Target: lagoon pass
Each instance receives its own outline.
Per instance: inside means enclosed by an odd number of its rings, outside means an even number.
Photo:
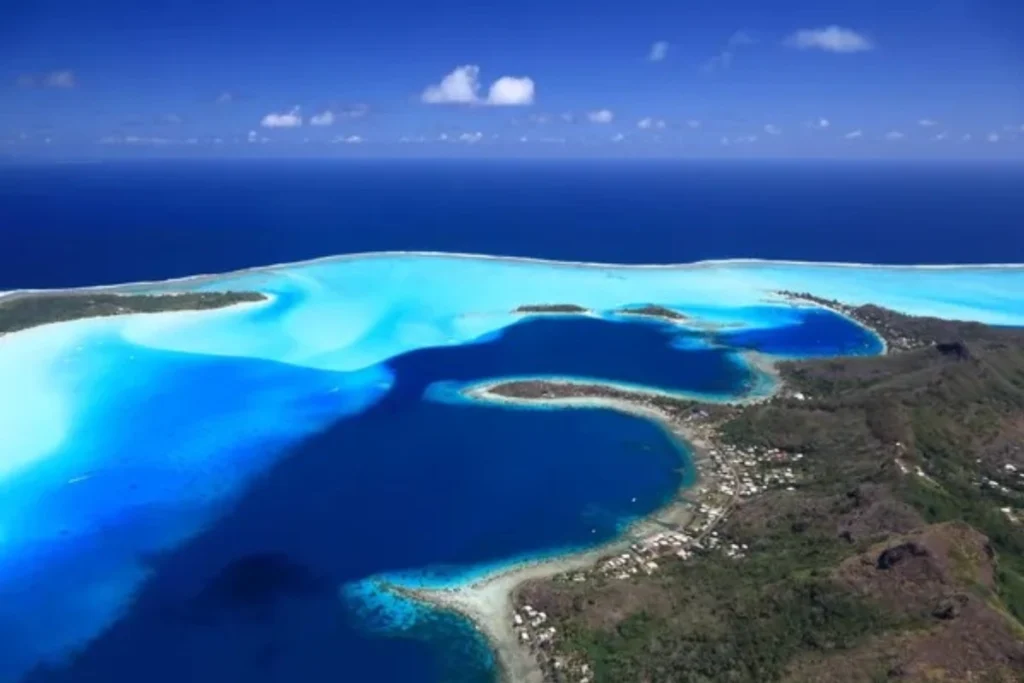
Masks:
[[[655,304],[686,315],[685,328],[704,330],[782,330],[799,326],[811,304],[788,301],[779,291],[803,292],[853,305],[872,303],[904,313],[1011,326],[1024,326],[1024,266],[900,267],[737,261],[649,267],[576,264],[458,255],[401,253],[349,256],[162,283],[134,284],[104,292],[259,291],[269,299],[218,310],[129,315],[48,324],[0,337],[0,643],[0,681],[15,680],[42,661],[56,661],[100,634],[129,609],[133,594],[153,572],[148,557],[175,549],[216,520],[248,485],[297,443],[342,418],[361,414],[392,390],[395,378],[388,361],[416,350],[487,342],[525,318],[513,310],[522,305],[573,304],[610,321],[619,308]],[[189,372],[211,357],[268,361],[256,367],[209,375],[199,384]]]

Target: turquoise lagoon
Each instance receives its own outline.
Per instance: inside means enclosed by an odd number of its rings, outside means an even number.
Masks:
[[[695,475],[683,447],[650,422],[604,410],[523,410],[451,399],[451,388],[504,377],[547,376],[595,379],[720,400],[742,397],[761,384],[738,351],[752,349],[789,357],[879,352],[877,338],[835,313],[784,301],[777,290],[805,291],[851,303],[875,303],[908,313],[1024,325],[1024,267],[927,268],[727,262],[671,267],[622,267],[430,254],[379,254],[331,259],[125,289],[145,291],[255,289],[271,297],[265,302],[206,312],[127,316],[48,325],[0,338],[0,681],[52,681],[304,680],[485,681],[495,674],[486,645],[457,618],[398,603],[372,589],[374,577],[403,577],[411,583],[463,581],[506,563],[607,541],[627,522],[658,508]],[[648,303],[672,307],[692,318],[694,327],[622,318],[615,309]],[[518,316],[512,309],[530,303],[575,303],[593,311],[588,317]]]

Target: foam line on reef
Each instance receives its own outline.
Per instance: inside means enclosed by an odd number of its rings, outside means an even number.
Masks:
[[[0,297],[14,295],[25,295],[45,293],[101,291],[154,286],[167,286],[179,283],[197,282],[327,263],[366,259],[404,257],[449,258],[484,260],[565,267],[635,270],[695,270],[701,268],[731,266],[776,266],[846,268],[857,269],[920,270],[946,271],[953,270],[1024,270],[1024,262],[976,264],[887,264],[829,261],[776,260],[750,258],[712,259],[666,264],[620,264],[608,262],[576,261],[549,259],[534,257],[483,254],[466,252],[420,251],[399,251],[374,251],[332,255],[303,260],[262,265],[214,273],[208,273],[158,280],[52,289],[41,288],[12,290],[0,293]]]

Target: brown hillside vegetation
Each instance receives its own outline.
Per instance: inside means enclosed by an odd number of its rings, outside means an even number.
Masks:
[[[720,529],[725,540],[750,547],[740,559],[712,553],[667,562],[656,573],[622,580],[546,581],[524,586],[516,600],[544,610],[561,634],[557,655],[571,662],[586,662],[592,683],[791,681],[1024,681],[1024,483],[1024,331],[912,318],[873,307],[867,312],[900,339],[918,340],[911,350],[877,358],[848,358],[783,364],[782,372],[790,390],[803,395],[738,409],[722,428],[724,440],[803,454],[801,480],[794,490],[774,490],[745,499]],[[554,680],[579,681],[578,672],[548,672]]]

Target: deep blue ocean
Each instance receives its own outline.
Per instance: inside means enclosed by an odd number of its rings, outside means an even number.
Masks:
[[[494,680],[493,664],[484,642],[458,617],[425,611],[412,629],[388,629],[388,616],[348,602],[339,587],[384,572],[449,578],[491,563],[610,539],[631,519],[661,505],[696,476],[686,455],[653,423],[603,410],[528,410],[444,399],[446,386],[506,376],[569,375],[713,394],[735,394],[751,384],[751,373],[718,343],[791,356],[878,352],[878,345],[864,330],[829,312],[808,311],[786,328],[696,334],[651,321],[547,317],[528,319],[478,343],[410,352],[387,361],[393,384],[367,411],[340,420],[295,446],[237,496],[200,535],[145,559],[152,572],[120,620],[81,650],[26,677],[33,683],[311,682],[478,683]],[[1019,167],[916,167],[913,173],[898,165],[449,162],[219,162],[0,168],[0,288],[68,286],[159,279],[358,251],[425,249],[632,263],[743,257],[912,263],[1024,261],[1024,171]],[[187,386],[203,386],[211,412],[231,402],[232,387],[307,382],[312,370],[252,359],[207,357],[153,350],[137,360]],[[60,576],[36,576],[39,589],[73,581],[109,559],[109,549],[148,529],[143,526],[105,528],[92,556],[85,550]],[[137,410],[181,411],[183,421],[207,405],[189,405],[172,390],[148,394],[140,389]],[[18,609],[26,593],[6,595],[0,586],[0,627],[33,617]],[[131,496],[135,473],[127,466],[100,496]],[[128,414],[124,438],[159,442],[175,434],[133,434]],[[24,656],[11,642],[0,644],[0,662]]]
[[[662,263],[738,257],[898,264],[1024,261],[1024,164],[992,164],[791,162],[261,161],[147,162],[0,168],[0,289],[69,286],[158,279],[293,261],[334,254],[384,250],[434,250],[620,263]]]

